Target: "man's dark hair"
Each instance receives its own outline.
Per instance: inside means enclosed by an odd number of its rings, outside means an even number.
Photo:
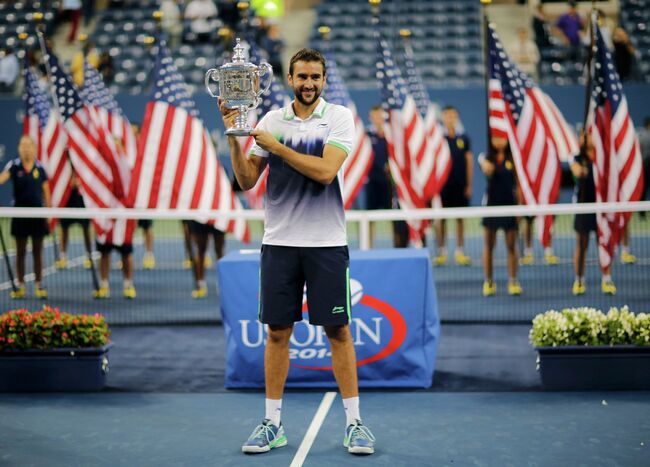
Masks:
[[[442,108],[443,113],[444,111],[453,110],[457,112],[458,112],[457,108],[452,105],[447,105]]]
[[[293,67],[294,63],[298,61],[313,62],[321,62],[323,69],[323,76],[327,75],[326,74],[326,62],[324,56],[318,51],[314,49],[304,48],[300,50],[291,58],[289,68],[289,74],[293,77]]]
[[[371,107],[370,112],[383,110],[383,109],[382,105],[373,105],[375,106]]]

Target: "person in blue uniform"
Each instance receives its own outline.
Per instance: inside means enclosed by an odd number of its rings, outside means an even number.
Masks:
[[[381,106],[374,106],[369,113],[369,119],[372,125],[372,129],[368,133],[373,149],[373,160],[365,187],[366,201],[366,209],[370,210],[385,209],[392,209],[396,203],[394,199],[393,184],[391,179],[388,158],[388,148],[384,130],[385,113]],[[393,246],[404,248],[408,245],[408,228],[405,221],[393,221]],[[370,245],[372,249],[374,241],[374,223],[370,223]]]
[[[576,182],[573,201],[577,203],[596,203],[596,192],[593,163],[595,159],[595,151],[591,139],[591,135],[587,136],[586,143],[584,143],[584,131],[581,135],[581,143],[585,144],[584,154],[575,156],[571,162],[570,167]],[[586,256],[591,232],[597,232],[597,221],[595,212],[586,214],[577,214],[574,219],[574,229],[576,233],[576,247],[574,255],[574,263],[575,277],[572,289],[573,295],[581,295],[586,292],[585,273]],[[601,284],[602,293],[612,295],[616,294],[616,288],[611,276],[611,265],[604,269]]]
[[[63,218],[59,221],[61,229],[61,235],[59,257],[55,263],[56,269],[64,269],[68,266],[67,251],[69,240],[69,228],[75,224],[79,224],[82,229],[85,250],[89,256],[83,260],[84,268],[88,269],[92,266],[90,264],[92,251],[91,246],[90,221],[86,218]],[[71,193],[65,207],[74,208],[84,208],[85,206],[82,196],[79,189],[80,185],[79,178],[73,169],[71,177]]]
[[[13,198],[15,207],[51,207],[48,180],[45,169],[36,158],[36,146],[31,137],[24,135],[20,140],[18,148],[19,158],[11,160],[0,174],[0,184],[5,184],[10,178],[13,183]],[[49,232],[46,218],[12,218],[11,223],[11,235],[15,238],[16,246],[16,257],[17,289],[11,293],[11,298],[22,298],[26,296],[26,291],[24,279],[25,273],[25,259],[28,240],[31,236],[32,246],[33,266],[35,277],[34,293],[37,298],[47,299],[48,293],[42,284],[42,275],[43,239]]]
[[[479,164],[487,179],[487,186],[483,201],[484,206],[518,205],[517,177],[508,140],[504,137],[492,136],[488,155],[479,157]],[[517,279],[517,251],[516,247],[517,229],[517,221],[515,217],[487,217],[482,220],[484,231],[483,263],[485,279],[483,285],[483,296],[491,296],[496,294],[496,284],[493,279],[493,256],[498,229],[504,229],[508,259],[507,261],[509,278],[508,285],[508,295],[520,295],[523,291]]]
[[[445,130],[445,136],[449,146],[452,164],[448,178],[440,193],[441,202],[443,207],[468,207],[472,194],[473,172],[473,157],[469,137],[457,131],[460,119],[457,109],[451,106],[446,106],[442,112],[442,119]],[[471,259],[464,252],[464,219],[456,219],[456,239],[455,262],[460,265],[467,266],[471,264]],[[446,238],[446,221],[442,218],[437,224],[437,241],[438,253],[434,260],[434,265],[444,265],[447,261]]]

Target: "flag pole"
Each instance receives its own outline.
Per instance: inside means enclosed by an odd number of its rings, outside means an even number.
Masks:
[[[592,66],[596,41],[595,40],[596,33],[594,25],[596,19],[597,13],[594,7],[594,3],[592,0],[592,9],[590,13],[590,19],[589,23],[590,31],[590,45],[585,66],[587,70],[587,75],[585,95],[585,99],[582,130],[585,136],[580,143],[580,157],[583,158],[586,156],[586,135],[591,98],[592,78]]]
[[[483,43],[484,75],[485,97],[486,121],[486,156],[490,158],[491,138],[489,120],[489,63],[490,63],[488,47],[489,23],[487,12],[488,7],[491,3],[491,0],[480,0],[482,8],[483,38]]]

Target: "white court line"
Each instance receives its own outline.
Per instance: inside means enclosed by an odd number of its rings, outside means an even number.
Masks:
[[[336,396],[337,392],[327,392],[324,396],[300,445],[289,467],[300,467],[302,466],[313,443],[327,415]]]

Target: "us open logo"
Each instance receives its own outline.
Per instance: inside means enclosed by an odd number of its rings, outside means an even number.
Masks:
[[[383,359],[394,353],[404,342],[407,330],[406,322],[400,312],[388,303],[375,297],[365,294],[361,283],[354,279],[350,279],[352,314],[350,329],[357,355],[357,366],[363,366]],[[290,359],[293,367],[309,370],[331,370],[331,351],[323,328],[310,325],[307,318],[294,324],[294,331],[290,341]],[[266,341],[266,327],[260,323],[249,320],[240,320],[242,342],[246,347],[253,348],[263,346]],[[304,300],[303,312],[307,313],[307,304]]]

